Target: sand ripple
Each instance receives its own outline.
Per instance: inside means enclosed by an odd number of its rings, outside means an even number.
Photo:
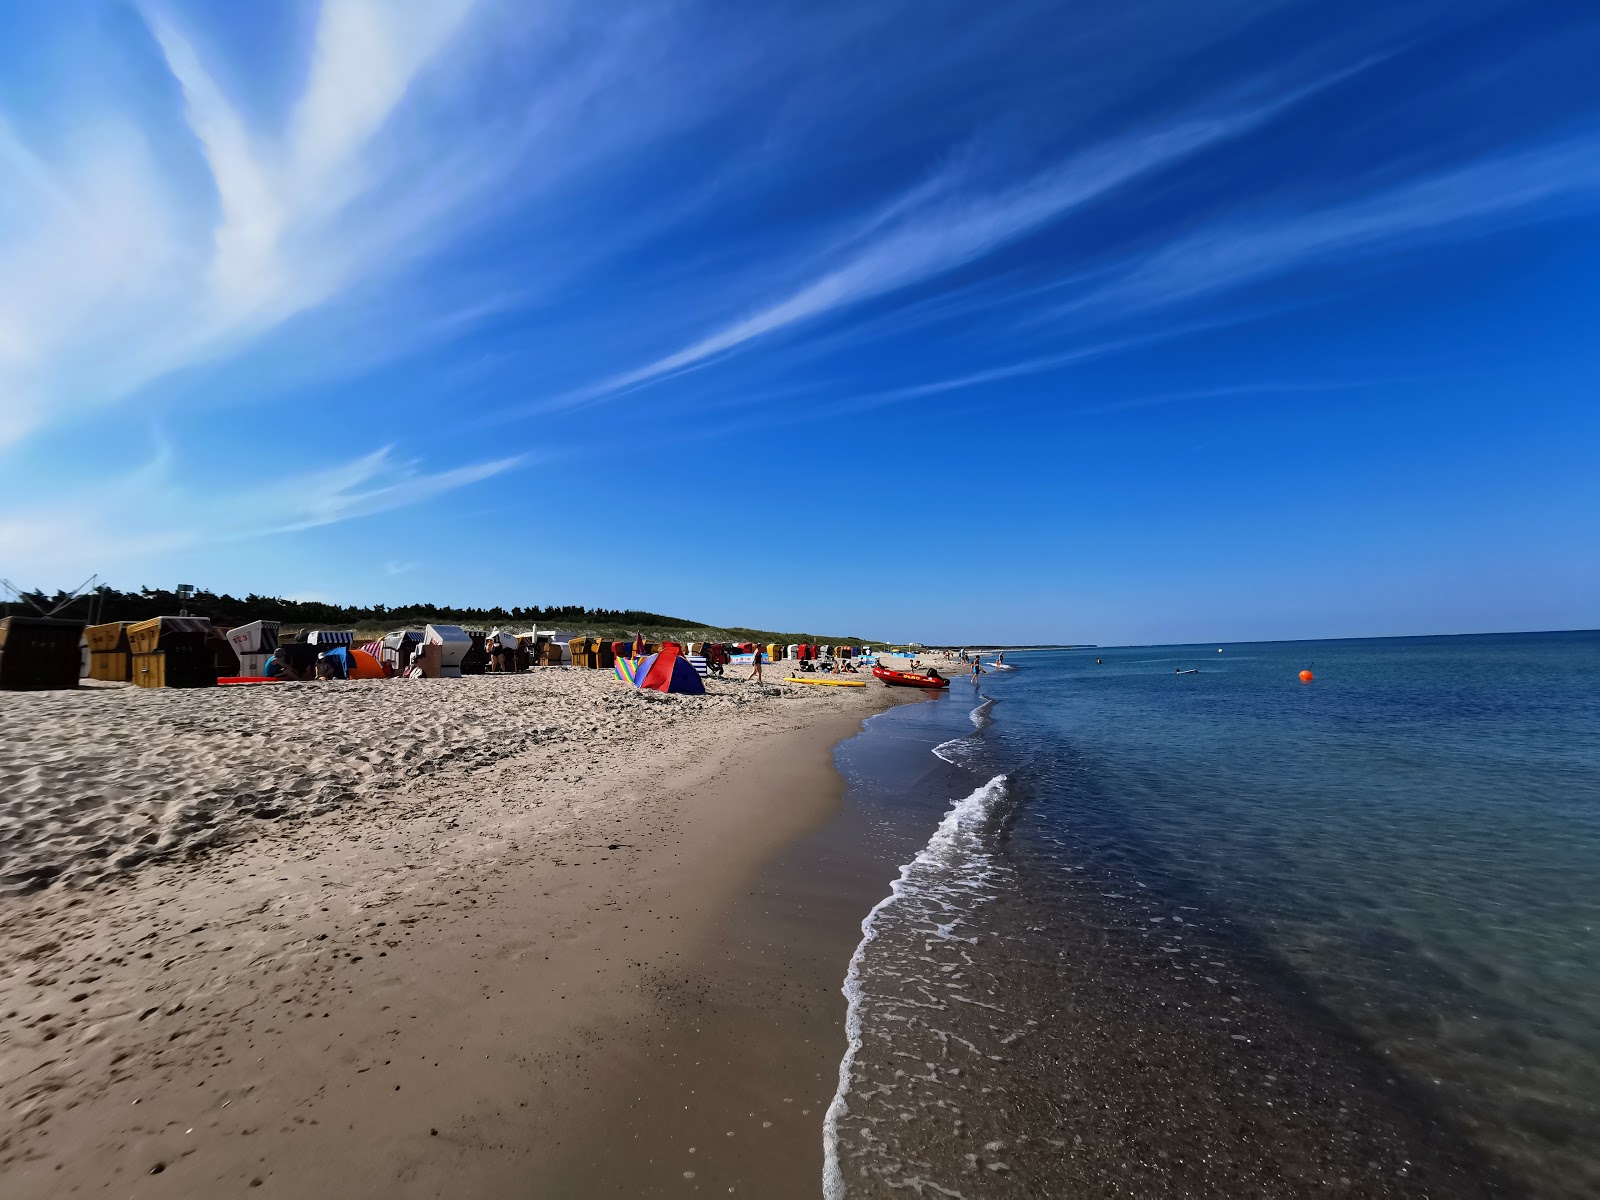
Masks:
[[[382,803],[394,787],[445,768],[472,769],[541,745],[595,750],[649,728],[770,699],[775,689],[755,689],[738,682],[715,682],[706,697],[667,697],[633,691],[597,671],[554,670],[516,677],[485,677],[446,681],[367,681],[193,690],[94,689],[48,693],[0,693],[0,893],[21,893],[56,884],[86,886],[159,857],[197,852],[249,829],[252,821],[302,818],[352,803]],[[828,689],[810,689],[806,702],[829,704]]]

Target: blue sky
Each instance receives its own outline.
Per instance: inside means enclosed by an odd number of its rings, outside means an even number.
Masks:
[[[0,6],[0,575],[30,586],[195,584],[355,602],[571,603],[644,608],[712,621],[929,640],[1148,642],[1586,627],[1600,625],[1600,81],[1600,9],[1589,3],[1209,3],[537,4],[520,0],[302,0],[269,5],[66,0]]]

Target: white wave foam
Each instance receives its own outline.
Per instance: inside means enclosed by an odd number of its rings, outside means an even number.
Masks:
[[[932,866],[947,860],[961,848],[962,843],[976,837],[978,828],[1005,794],[1007,779],[1002,773],[952,805],[927,844],[912,862],[902,865],[898,878],[892,881],[890,894],[873,907],[861,924],[863,938],[852,955],[842,989],[847,1001],[846,1031],[847,1048],[839,1069],[839,1085],[824,1118],[824,1200],[843,1200],[847,1190],[839,1154],[838,1122],[849,1112],[848,1098],[852,1069],[862,1045],[861,1003],[863,995],[860,973],[868,945],[875,939],[878,916],[903,896],[911,873],[919,866]]]
[[[973,709],[969,715],[974,727],[981,731],[993,722],[988,713],[996,701],[992,696],[983,700],[978,706]]]
[[[973,753],[980,745],[976,738],[969,736],[951,739],[933,748],[933,754],[951,765],[963,766],[968,765]],[[970,712],[969,717],[975,729],[980,732],[993,722],[988,713],[994,702],[994,698],[986,698]]]

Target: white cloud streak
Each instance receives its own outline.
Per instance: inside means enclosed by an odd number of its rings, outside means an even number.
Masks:
[[[1082,296],[1058,312],[1108,317],[1174,305],[1284,274],[1305,266],[1334,259],[1471,235],[1555,216],[1577,204],[1592,206],[1600,194],[1600,137],[1586,136],[1529,151],[1469,164],[1366,198],[1316,212],[1275,219],[1264,213],[1248,224],[1234,222],[1185,236],[1125,267],[1114,280]]]
[[[136,469],[33,509],[0,514],[0,563],[20,577],[60,576],[77,571],[104,571],[122,564],[150,565],[153,560],[194,548],[289,534],[410,507],[525,465],[526,457],[510,457],[429,473],[413,462],[397,459],[392,447],[383,447],[353,460],[238,491],[192,490],[178,483],[170,452],[164,449]]]
[[[1275,221],[1264,214],[1248,225],[1235,223],[1184,236],[1153,253],[1094,274],[1109,280],[1056,309],[1052,315],[1100,324],[1195,300],[1333,259],[1464,236],[1553,216],[1600,198],[1600,139],[1579,138],[1535,150],[1466,165],[1362,200]],[[864,394],[826,407],[831,415],[856,412],[1055,371],[1143,346],[1258,317],[1255,312],[1230,312],[1187,323],[1163,323],[1160,328],[921,383]],[[1079,409],[1085,415],[1166,402],[1156,398]],[[1331,389],[1365,385],[1333,383]]]
[[[439,59],[471,7],[471,0],[323,0],[304,88],[281,128],[252,128],[225,94],[184,32],[154,12],[145,17],[164,63],[181,92],[183,117],[206,169],[213,195],[195,197],[151,149],[150,132],[119,113],[81,114],[73,140],[46,157],[0,121],[0,173],[21,183],[0,205],[0,450],[47,421],[120,399],[171,371],[222,355],[375,272],[422,251],[450,231],[436,218],[459,192],[407,186],[375,144],[418,78]],[[485,173],[462,168],[456,175],[477,181]]]
[[[691,369],[774,332],[950,272],[1033,233],[1125,185],[1259,127],[1293,105],[1370,65],[1365,62],[1263,104],[1176,123],[1099,145],[1011,187],[978,195],[963,191],[957,170],[921,182],[884,211],[899,219],[873,218],[875,235],[849,252],[844,261],[834,265],[784,298],[644,366],[614,376],[565,399],[568,404],[587,403]]]

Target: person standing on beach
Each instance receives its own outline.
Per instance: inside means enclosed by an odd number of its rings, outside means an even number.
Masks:
[[[750,677],[750,682],[762,682],[762,663],[763,655],[761,650],[758,647],[753,654],[753,665],[752,674]]]

